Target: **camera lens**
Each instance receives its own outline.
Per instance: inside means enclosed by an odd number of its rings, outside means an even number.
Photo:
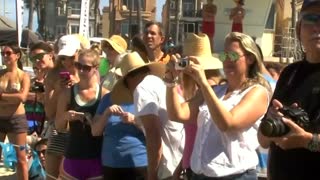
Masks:
[[[178,64],[179,66],[185,68],[187,65],[188,67],[189,61],[188,63],[188,59],[181,59],[181,60]]]
[[[276,120],[270,119],[266,119],[262,121],[260,126],[261,132],[264,136],[271,137],[279,137],[284,135],[288,133],[289,132],[289,128],[283,123],[281,119],[274,119]]]

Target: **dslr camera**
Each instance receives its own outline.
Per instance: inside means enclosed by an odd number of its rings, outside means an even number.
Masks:
[[[175,69],[178,70],[182,70],[186,68],[190,63],[190,61],[186,56],[185,58],[181,58],[177,60],[179,61],[175,64]]]
[[[286,134],[290,131],[290,128],[282,121],[282,117],[279,117],[275,118],[264,118],[261,123],[260,126],[261,133],[265,136],[270,137],[278,137],[282,136]],[[302,108],[296,107],[283,106],[283,108],[279,111],[285,116],[283,117],[289,118],[298,125],[305,130],[309,130],[311,126],[310,127],[311,124],[308,115]]]
[[[32,88],[31,86],[31,91],[37,93],[43,93],[45,91],[44,86],[44,84],[40,82],[36,82],[38,81],[34,82]]]

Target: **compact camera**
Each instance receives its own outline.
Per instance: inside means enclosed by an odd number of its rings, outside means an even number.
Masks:
[[[190,63],[190,61],[186,56],[185,58],[181,58],[177,60],[179,61],[175,64],[175,69],[178,70],[182,70],[186,68]]]
[[[270,137],[278,137],[282,136],[286,134],[290,131],[290,128],[283,122],[281,117],[276,117],[278,118],[267,118],[263,119],[260,125],[260,129],[262,134],[265,136]],[[296,107],[283,106],[283,108],[279,110],[284,116],[285,117],[289,118],[298,125],[305,130],[309,130],[310,128],[310,121],[308,115],[302,108]]]
[[[44,84],[40,82],[36,82],[38,81],[34,82],[34,83],[31,88],[31,91],[37,93],[43,93],[45,91],[44,86]]]

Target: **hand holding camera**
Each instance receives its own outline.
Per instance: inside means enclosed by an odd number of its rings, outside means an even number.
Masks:
[[[280,137],[287,134],[290,130],[290,128],[283,121],[281,116],[273,116],[267,117],[262,120],[260,127],[261,132],[264,136],[271,137]],[[283,117],[290,119],[296,124],[300,127],[305,130],[309,130],[311,125],[310,126],[310,121],[308,115],[303,109],[299,107],[289,106],[284,106],[278,110],[283,114]]]

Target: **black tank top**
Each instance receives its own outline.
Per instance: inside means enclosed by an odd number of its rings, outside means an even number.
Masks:
[[[87,159],[98,158],[101,156],[102,140],[102,136],[94,137],[91,133],[91,129],[90,125],[86,124],[81,121],[73,121],[69,122],[69,133],[70,134],[69,139],[65,152],[65,157],[72,159]],[[97,99],[93,105],[87,106],[81,106],[76,102],[75,97],[74,89],[76,85],[71,88],[71,93],[70,110],[74,110],[78,112],[83,112],[90,113],[93,117],[95,113],[101,98],[101,86],[99,86],[98,91],[98,95]]]

